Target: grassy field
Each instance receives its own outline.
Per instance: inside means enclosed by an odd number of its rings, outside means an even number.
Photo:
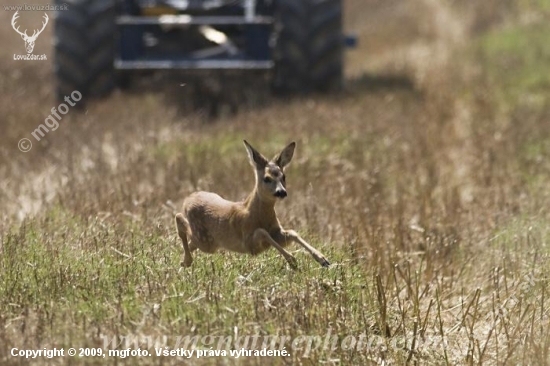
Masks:
[[[360,47],[348,54],[347,87],[343,93],[283,100],[270,97],[261,84],[250,87],[236,81],[226,86],[227,92],[245,98],[236,115],[225,111],[214,121],[203,110],[190,107],[193,89],[178,86],[187,82],[183,77],[159,92],[141,86],[65,115],[59,125],[25,154],[16,147],[20,138],[28,138],[54,107],[48,27],[34,53],[50,55],[47,63],[14,61],[12,53],[22,51],[22,41],[9,26],[10,12],[0,12],[0,110],[0,361],[1,365],[110,364],[170,365],[174,364],[419,365],[550,365],[550,306],[548,280],[550,273],[550,161],[550,81],[548,67],[550,60],[549,1],[496,0],[459,2],[428,0],[397,1],[347,0],[346,27],[360,36]],[[192,268],[181,268],[182,249],[172,221],[185,196],[196,190],[214,191],[231,200],[245,199],[255,181],[241,140],[246,139],[269,157],[294,139],[299,144],[287,173],[289,197],[276,206],[283,227],[298,231],[334,264],[323,269],[304,251],[291,247],[300,268],[293,272],[275,249],[256,257],[229,253],[195,254]],[[74,348],[149,349],[150,357],[75,357],[26,359],[10,355],[12,349]],[[288,357],[156,357],[155,348],[211,350],[286,348]]]

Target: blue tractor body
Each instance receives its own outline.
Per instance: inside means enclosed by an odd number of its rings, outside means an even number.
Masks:
[[[273,65],[269,44],[274,17],[268,15],[271,7],[264,5],[258,9],[254,1],[243,2],[229,1],[224,2],[192,1],[159,2],[147,1],[135,4],[134,0],[124,0],[122,11],[117,14],[116,22],[119,34],[115,68],[123,70],[140,69],[270,69]],[[245,7],[246,3],[254,7],[247,11]]]
[[[67,12],[58,12],[56,19],[55,38],[56,52],[55,63],[59,98],[73,90],[80,90],[88,97],[105,95],[116,86],[119,75],[142,70],[271,70],[274,89],[285,92],[300,92],[314,90],[327,90],[340,86],[343,75],[343,46],[354,46],[355,40],[342,34],[342,11],[341,0],[74,0]]]

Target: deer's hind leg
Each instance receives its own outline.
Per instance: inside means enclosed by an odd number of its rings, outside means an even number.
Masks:
[[[191,266],[193,261],[189,245],[187,236],[189,225],[186,219],[183,214],[179,213],[175,217],[177,231],[180,238],[181,238],[184,251],[184,257],[181,263],[182,266],[187,267]]]

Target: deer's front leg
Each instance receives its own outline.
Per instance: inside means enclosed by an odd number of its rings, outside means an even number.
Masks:
[[[326,257],[320,252],[315,248],[305,241],[298,233],[293,230],[281,230],[274,235],[276,241],[285,243],[290,242],[294,242],[299,244],[303,247],[312,255],[314,259],[324,267],[330,266],[330,263]]]
[[[277,249],[286,260],[293,269],[297,269],[297,262],[294,256],[289,253],[280,245],[275,241],[267,231],[261,228],[259,228],[254,231],[253,238],[253,244],[261,244],[262,242],[266,242],[270,244]]]

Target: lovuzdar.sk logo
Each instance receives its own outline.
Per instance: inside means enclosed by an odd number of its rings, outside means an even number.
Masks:
[[[48,23],[49,19],[48,15],[44,12],[44,21],[40,30],[34,30],[32,35],[30,37],[27,33],[27,30],[21,32],[16,24],[16,22],[19,17],[18,11],[16,11],[12,18],[11,24],[14,30],[19,34],[20,34],[25,43],[26,55],[14,55],[14,60],[47,60],[46,55],[35,55],[31,52],[33,52],[36,40],[45,28]]]

